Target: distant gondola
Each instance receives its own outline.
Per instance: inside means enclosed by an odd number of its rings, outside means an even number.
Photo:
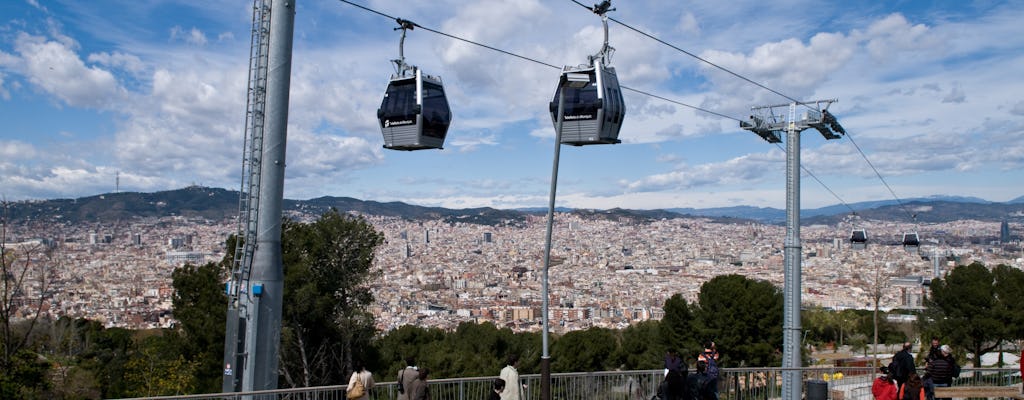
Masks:
[[[903,234],[902,244],[906,250],[912,250],[916,251],[920,244],[919,237],[917,232],[907,232]]]
[[[865,229],[854,229],[851,234],[850,242],[852,248],[858,250],[862,250],[866,248],[867,243],[868,239],[867,234]]]
[[[387,88],[386,93],[377,114],[384,139],[384,148],[400,150],[442,149],[452,117],[440,78],[424,74],[417,68],[413,67],[413,76],[399,76],[391,79]]]

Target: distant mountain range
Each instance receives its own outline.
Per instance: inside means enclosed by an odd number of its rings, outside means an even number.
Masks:
[[[102,222],[151,217],[178,216],[216,220],[233,219],[238,213],[238,191],[192,186],[186,188],[152,193],[120,192],[79,198],[14,202],[8,203],[7,216],[10,220],[62,221],[68,223]],[[934,196],[916,199],[865,202],[801,210],[801,224],[834,224],[854,213],[865,219],[933,223],[967,219],[987,221],[1024,221],[1024,195],[1003,204],[973,197]],[[284,200],[284,212],[319,215],[333,208],[344,212],[353,211],[371,215],[390,216],[414,220],[439,220],[488,225],[520,225],[527,219],[546,214],[546,209],[538,208],[511,210],[488,208],[456,209],[418,206],[400,202],[377,202],[344,197],[322,197],[308,200]],[[785,210],[747,206],[718,208],[677,208],[661,210],[637,210],[623,209],[599,210],[558,208],[559,212],[570,212],[589,218],[641,221],[690,216],[708,217],[723,222],[753,221],[774,224],[785,223]]]

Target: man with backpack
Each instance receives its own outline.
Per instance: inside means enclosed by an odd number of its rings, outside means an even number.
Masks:
[[[705,345],[704,349],[698,357],[698,364],[702,361],[706,364],[706,371],[707,385],[712,395],[711,399],[718,400],[718,387],[719,368],[717,364],[719,356],[715,343],[712,341],[708,341]]]

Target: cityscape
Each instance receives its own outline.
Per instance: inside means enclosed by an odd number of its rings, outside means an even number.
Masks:
[[[703,283],[717,275],[738,274],[783,286],[783,226],[748,221],[718,222],[711,218],[684,216],[654,220],[603,218],[571,213],[556,213],[550,274],[550,324],[557,333],[596,327],[622,328],[641,321],[662,318],[664,301],[677,293],[694,303]],[[543,262],[545,216],[530,214],[522,224],[489,225],[438,220],[413,220],[391,216],[363,215],[386,239],[377,250],[373,266],[382,273],[373,284],[374,301],[371,310],[382,333],[409,324],[453,330],[460,322],[490,322],[519,331],[540,331],[541,319],[541,273]],[[220,262],[227,252],[226,239],[237,230],[236,220],[178,216],[136,218],[112,223],[23,222],[9,225],[4,246],[31,256],[43,269],[32,268],[20,300],[29,304],[42,298],[41,312],[49,318],[70,317],[101,321],[105,326],[137,329],[165,327],[173,325],[171,272],[186,263]],[[802,303],[809,307],[873,309],[873,288],[880,288],[879,308],[920,308],[930,280],[957,266],[976,262],[1024,267],[1019,223],[966,220],[915,225],[877,220],[846,221],[838,224],[802,226]],[[869,243],[862,250],[850,245],[851,231],[862,229],[869,233]],[[922,241],[917,248],[902,246],[901,236],[913,228]],[[288,217],[311,222],[317,215],[290,211]],[[16,317],[30,317],[35,307],[21,307]]]

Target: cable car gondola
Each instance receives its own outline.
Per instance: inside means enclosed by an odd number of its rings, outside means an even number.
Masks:
[[[384,140],[384,147],[388,149],[408,151],[426,149],[442,149],[447,132],[452,120],[452,116],[440,77],[424,74],[419,68],[406,64],[404,60],[403,49],[406,30],[413,30],[414,24],[409,21],[398,19],[403,32],[400,44],[399,58],[393,61],[396,65],[396,72],[390,80],[377,115]]]
[[[614,50],[608,43],[608,27],[606,14],[611,4],[607,0],[594,7],[593,12],[601,16],[604,28],[604,43],[602,49],[595,55],[589,57],[589,63],[585,65],[564,67],[552,101],[549,107],[553,123],[558,130],[559,117],[558,112],[561,98],[563,105],[560,143],[578,146],[597,144],[615,144],[621,142],[618,137],[625,112],[625,107],[615,68],[606,65],[606,61]]]
[[[916,251],[920,244],[919,237],[917,232],[907,232],[903,234],[902,244],[903,244],[905,250],[912,251]]]
[[[851,247],[856,250],[862,250],[866,248],[868,239],[867,234],[865,229],[853,229],[851,235],[850,241],[851,243]]]
[[[621,142],[618,138],[625,112],[624,103],[614,68],[602,65],[599,60],[594,60],[593,65],[577,67],[564,67],[560,82],[550,106],[553,123],[557,125],[559,96],[564,92],[563,118],[561,143],[579,146],[594,144],[616,144]]]

